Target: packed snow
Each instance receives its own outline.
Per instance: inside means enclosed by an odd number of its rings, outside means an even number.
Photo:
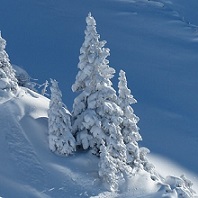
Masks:
[[[8,37],[9,47],[5,52],[5,39],[1,38],[0,43],[0,128],[1,132],[0,145],[0,197],[59,197],[126,198],[130,197],[149,198],[155,198],[164,197],[168,198],[197,197],[198,188],[197,127],[197,96],[196,92],[197,76],[197,33],[196,18],[196,14],[190,13],[190,6],[185,1],[147,0],[120,0],[93,2],[87,0],[85,4],[78,2],[33,1],[29,5],[23,0],[18,4],[9,0],[2,3],[0,25],[3,36]],[[3,9],[6,5],[12,9],[18,8],[26,10],[18,16],[27,28],[34,27],[33,21],[27,24],[23,15],[28,12],[30,17],[35,7],[38,15],[33,20],[41,19],[53,25],[57,18],[67,18],[69,24],[73,24],[71,13],[79,6],[83,7],[76,18],[86,17],[85,41],[80,49],[78,71],[75,82],[75,70],[63,77],[56,72],[56,79],[61,79],[59,85],[71,88],[78,94],[74,100],[67,88],[60,90],[56,80],[50,80],[51,99],[44,97],[49,82],[45,80],[55,74],[49,73],[52,69],[41,68],[47,72],[42,72],[34,68],[29,69],[45,83],[41,94],[35,92],[33,83],[31,84],[29,74],[23,69],[16,66],[12,68],[7,52],[11,51],[12,56],[22,65],[27,61],[31,65],[37,63],[39,68],[39,50],[37,45],[37,62],[25,56],[19,56],[19,51],[9,39],[12,33],[10,29],[17,17],[4,19],[7,14]],[[57,70],[60,57],[49,48],[45,59],[47,64],[56,63],[53,67]],[[109,48],[104,48],[106,41],[101,40],[95,29],[96,23],[112,48],[110,62],[106,59],[110,52]],[[77,26],[68,28],[75,36],[84,31],[82,19]],[[47,41],[42,35],[47,31],[46,39],[51,42],[51,35],[50,28],[40,32],[38,41],[42,43]],[[66,46],[72,51],[82,44],[76,39],[76,43]],[[111,80],[115,73],[119,74],[118,80]],[[32,45],[27,44],[34,52],[35,45],[29,40]],[[96,22],[89,11],[96,14]],[[192,1],[192,12],[197,2]],[[68,13],[63,10],[69,5],[70,9]],[[16,36],[20,35],[21,30],[16,29]],[[107,65],[116,65],[116,71]],[[5,26],[8,21],[12,21],[10,27]],[[135,100],[130,89],[131,85],[134,92]],[[72,55],[68,59],[78,59]],[[20,43],[22,52],[24,42]],[[43,25],[37,24],[41,29]],[[102,14],[100,8],[104,8]]]

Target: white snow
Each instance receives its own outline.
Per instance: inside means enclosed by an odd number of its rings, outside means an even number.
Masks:
[[[198,175],[197,175],[191,171],[186,169],[187,168],[182,167],[182,164],[179,164],[169,159],[158,154],[159,155],[155,154],[151,153],[150,155],[149,153],[149,160],[154,164],[157,171],[164,177],[168,176],[169,175],[176,176],[174,177],[180,176],[184,174],[186,177],[192,181],[194,187],[192,188],[197,189],[198,189]]]
[[[47,114],[49,103],[48,99],[26,88],[20,88],[16,97],[10,96],[6,96],[2,94],[0,108],[0,124],[1,128],[0,151],[1,162],[0,175],[0,187],[1,196],[6,197],[62,197],[67,196],[68,198],[77,197],[124,197],[155,197],[164,193],[159,182],[154,181],[150,178],[149,174],[143,171],[130,178],[120,187],[119,192],[111,192],[106,191],[98,175],[98,158],[90,153],[83,151],[75,153],[73,155],[66,157],[57,156],[50,151],[48,147]],[[168,164],[161,166],[163,163],[160,157],[151,158],[151,161],[155,164],[160,173],[164,176],[171,173],[171,168],[178,168],[179,166]],[[193,182],[197,181],[190,177]],[[196,187],[198,183],[195,182]],[[159,168],[160,161],[161,163]]]
[[[35,35],[31,33],[33,42],[28,39],[27,31],[23,34],[24,28],[16,28],[15,34],[11,30],[7,38],[12,38],[22,46],[21,50],[27,50],[26,56],[19,56],[21,61],[30,56],[32,60],[26,60],[31,62],[49,59],[46,65],[50,65],[52,60],[57,61],[53,50],[50,51],[49,45],[44,49],[49,48],[46,58],[39,59],[40,50],[37,44],[41,43],[46,38],[50,39],[52,34],[49,30],[56,29],[58,36],[53,33],[57,39],[60,35],[57,28],[52,28],[53,20],[60,16],[64,16],[64,25],[68,31],[74,31],[75,40],[79,41],[76,36],[83,28],[80,23],[68,28],[69,21],[77,7],[81,6],[83,11],[79,11],[77,19],[85,17],[88,11],[95,10],[100,26],[100,33],[109,43],[111,50],[111,59],[112,65],[123,65],[128,77],[128,85],[132,86],[135,96],[138,100],[135,113],[140,117],[140,133],[143,139],[143,144],[151,150],[149,159],[154,165],[159,173],[165,178],[170,175],[176,178],[168,177],[166,181],[174,186],[174,181],[183,182],[179,178],[182,174],[193,182],[193,189],[198,193],[198,157],[197,115],[198,110],[197,99],[197,44],[198,38],[197,29],[197,1],[173,0],[158,0],[154,1],[144,0],[128,0],[98,1],[70,2],[69,6],[62,5],[53,1],[48,2],[44,0],[26,5],[26,1],[22,0],[23,4],[17,5],[19,9],[28,8],[24,13],[29,12],[30,16],[38,17],[39,21],[46,20],[50,25],[45,34],[38,28],[30,28],[33,22],[27,19],[26,27],[39,32],[39,43],[35,39]],[[14,197],[40,197],[44,198],[55,197],[60,197],[76,198],[80,197],[105,198],[121,198],[136,197],[141,198],[178,197],[175,189],[166,193],[167,185],[151,179],[147,173],[141,172],[127,181],[126,185],[121,187],[119,192],[107,192],[98,175],[98,158],[85,151],[75,153],[67,157],[57,156],[48,149],[48,129],[47,124],[49,103],[48,99],[26,88],[19,88],[16,98],[4,91],[0,90],[0,196],[5,198]],[[13,11],[12,23],[7,22],[10,26],[16,27],[14,19],[19,17],[21,25],[25,19],[23,12],[19,10],[21,14],[16,16]],[[46,11],[35,14],[28,5],[40,7]],[[67,78],[62,77],[67,87],[74,81],[67,72]],[[8,16],[3,5],[11,1],[7,0],[0,6],[1,16]],[[49,73],[40,70],[49,70],[41,67],[38,75],[43,76]],[[66,99],[71,98],[67,91],[64,97],[70,104],[74,101]],[[8,7],[14,10],[17,3],[13,2]],[[2,19],[10,21],[9,17],[1,17],[0,24],[3,24]],[[36,47],[36,51],[27,51],[33,49],[34,42]],[[75,47],[66,46],[72,52]],[[94,56],[90,56],[88,61],[92,62]],[[12,28],[7,30],[6,26],[2,26],[8,33]],[[6,86],[2,80],[1,88]],[[16,44],[9,42],[9,47]],[[94,101],[89,106],[94,107]],[[57,64],[56,70],[60,72]],[[100,12],[103,7],[105,12]],[[66,10],[67,6],[71,11]],[[16,51],[17,56],[20,50]],[[20,43],[23,39],[25,43]],[[78,42],[78,47],[82,44]],[[53,52],[53,56],[48,55]],[[70,55],[66,55],[69,60]],[[43,42],[52,44],[48,41]],[[63,23],[59,21],[62,27]],[[70,39],[70,36],[64,35]],[[12,56],[16,58],[13,52]],[[64,44],[63,40],[59,37]]]

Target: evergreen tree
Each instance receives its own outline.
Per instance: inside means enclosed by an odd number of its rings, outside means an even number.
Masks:
[[[115,141],[112,141],[106,145],[104,141],[101,142],[100,151],[99,171],[99,173],[98,171],[100,177],[103,181],[107,189],[111,191],[117,191],[120,185],[121,185],[122,183],[123,185],[129,175],[130,178],[132,172],[132,168],[126,164],[126,162],[121,159],[120,159],[119,155],[117,158],[115,155],[112,155],[112,147],[111,149],[112,143]],[[122,148],[120,151],[122,152]]]
[[[139,133],[139,129],[137,125],[138,120],[140,119],[135,115],[131,105],[136,103],[137,102],[131,94],[131,90],[127,88],[127,80],[125,74],[125,72],[121,70],[119,74],[119,85],[118,83],[119,93],[118,104],[122,109],[124,113],[122,117],[123,121],[120,126],[122,130],[123,139],[127,149],[127,163],[133,168],[137,168],[141,166],[141,159],[145,161],[145,157],[144,154],[146,154],[143,149],[140,150],[138,143],[138,141],[142,140],[142,139]]]
[[[108,48],[104,48],[106,41],[99,41],[100,37],[96,30],[96,22],[90,13],[86,19],[87,26],[85,32],[85,40],[80,50],[80,54],[78,67],[80,70],[77,75],[76,80],[72,87],[73,92],[79,91],[81,92],[74,101],[73,108],[73,130],[76,136],[77,142],[78,145],[82,145],[84,149],[91,148],[93,153],[99,155],[100,146],[103,139],[106,143],[110,141],[115,141],[115,143],[112,143],[112,153],[119,155],[119,158],[125,160],[126,153],[126,149],[121,136],[118,138],[115,136],[119,136],[120,130],[119,126],[122,121],[121,116],[123,113],[120,107],[116,103],[117,99],[116,92],[112,87],[112,83],[110,79],[114,76],[115,70],[108,65],[109,61],[105,58],[110,55]],[[119,153],[118,149],[123,148],[123,151]]]
[[[96,23],[95,19],[91,16],[91,13],[89,13],[86,19],[87,26],[85,32],[85,40],[80,49],[80,53],[78,67],[80,70],[77,74],[75,83],[73,84],[72,89],[74,92],[79,91],[83,91],[88,87],[96,89],[96,85],[101,83],[105,84],[110,85],[112,84],[110,80],[113,76],[115,72],[116,71],[112,68],[108,66],[109,61],[105,58],[110,55],[109,51],[111,51],[107,48],[103,48],[107,41],[99,41],[100,37],[96,30]]]
[[[51,93],[51,99],[48,114],[49,120],[48,118],[49,136],[49,146],[52,151],[58,153],[58,154],[67,155],[71,154],[76,148],[75,140],[71,132],[72,131],[71,124],[71,115],[66,106],[63,104],[62,99],[62,95],[57,82],[56,80],[51,80],[51,82],[52,86],[50,87]]]
[[[127,80],[125,74],[125,72],[121,70],[119,74],[119,83],[118,85],[119,91],[118,103],[121,108],[123,111],[123,116],[122,118],[123,120],[120,126],[122,135],[123,135],[124,143],[126,145],[127,155],[127,164],[130,165],[134,172],[139,169],[142,168],[151,174],[153,178],[157,177],[157,175],[154,166],[148,161],[147,156],[147,154],[151,151],[147,148],[143,147],[139,147],[138,142],[142,140],[142,138],[140,134],[139,133],[139,128],[137,125],[139,119],[134,113],[134,109],[130,106],[136,103],[137,103],[132,94],[130,89],[128,89],[127,84]]]
[[[102,141],[100,149],[100,153],[99,170],[99,175],[103,181],[107,189],[111,191],[115,191],[118,190],[119,180],[117,165],[115,162],[116,159],[112,157],[109,153],[109,148],[105,146],[105,145],[104,141]]]
[[[10,61],[8,55],[5,50],[6,45],[6,41],[1,37],[1,31],[0,33],[0,88],[1,90],[5,90],[14,92],[16,91],[18,86],[17,84],[17,80],[15,76],[15,72],[12,67],[10,63]]]

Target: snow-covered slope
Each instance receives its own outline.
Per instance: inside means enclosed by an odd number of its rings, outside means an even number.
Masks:
[[[47,78],[52,77],[57,79],[60,83],[64,96],[65,103],[71,108],[73,100],[70,88],[75,79],[79,50],[83,40],[84,20],[90,10],[97,21],[97,27],[102,39],[106,39],[111,50],[110,64],[118,70],[124,68],[128,77],[128,83],[138,101],[134,111],[140,118],[140,132],[143,138],[142,146],[147,146],[151,151],[151,159],[159,172],[164,175],[173,175],[178,176],[183,173],[194,182],[194,189],[198,192],[198,138],[197,127],[198,113],[197,74],[198,52],[197,15],[197,0],[160,0],[156,1],[138,0],[88,0],[81,2],[76,0],[72,1],[37,0],[25,1],[6,0],[1,2],[0,11],[0,28],[8,43],[7,51],[13,63],[27,67],[29,72],[33,77],[38,78],[43,82]],[[62,158],[55,156],[49,152],[47,142],[47,120],[46,110],[48,106],[48,100],[30,91],[22,90],[17,98],[12,99],[1,92],[0,122],[1,126],[0,150],[0,196],[7,197],[12,197],[16,195],[20,197],[51,197],[64,197],[66,192],[73,197],[88,197],[93,194],[97,195],[101,191],[96,188],[85,186],[87,166],[93,168],[90,174],[95,176],[88,179],[93,182],[96,175],[97,161],[87,154],[89,163],[84,161],[84,156],[75,154],[75,158]],[[80,164],[81,169],[75,164]],[[89,165],[95,162],[95,166]]]
[[[1,130],[0,147],[0,157],[1,161],[0,172],[0,195],[5,198],[14,197],[66,197],[71,198],[96,196],[102,193],[101,197],[112,197],[117,196],[106,192],[99,179],[98,174],[98,158],[87,152],[80,152],[68,157],[63,157],[55,155],[49,150],[47,130],[47,111],[49,103],[48,99],[26,88],[21,88],[18,91],[17,96],[12,96],[3,91],[0,94],[0,126]],[[124,187],[136,194],[145,194],[150,193],[159,188],[149,177],[150,176],[144,173],[142,178],[135,177],[136,183]],[[145,183],[145,187],[140,189],[139,184],[141,182]]]
[[[97,198],[106,197],[147,197],[159,197],[166,193],[165,185],[158,181],[153,181],[147,172],[142,171],[128,180],[125,184],[121,186],[119,193],[111,193],[106,190],[98,176],[98,158],[90,153],[83,151],[79,151],[68,157],[57,156],[49,150],[48,142],[47,121],[47,112],[49,103],[48,99],[26,88],[20,88],[16,96],[10,95],[1,90],[0,105],[0,126],[1,130],[0,149],[0,157],[1,161],[0,174],[0,195],[5,198],[14,197],[66,197],[70,198],[87,197]]]
[[[18,194],[19,198],[22,192],[29,194],[28,185],[38,182],[42,185],[43,172],[43,168],[40,161],[38,154],[46,144],[46,121],[47,123],[46,114],[46,110],[48,107],[48,100],[29,90],[21,89],[16,97],[11,96],[7,95],[4,91],[1,91],[0,103],[1,119],[0,117],[1,136],[0,145],[1,153],[0,186],[0,192],[2,196],[9,197],[13,197]]]
[[[1,92],[1,100],[0,109],[1,113],[0,120],[1,135],[0,144],[0,157],[1,161],[0,176],[0,195],[4,197],[75,197],[79,197],[82,192],[84,197],[87,191],[91,191],[91,183],[97,182],[97,177],[87,177],[88,174],[96,174],[95,170],[96,166],[97,160],[91,160],[86,154],[78,157],[72,157],[65,158],[52,154],[48,147],[47,124],[47,111],[49,103],[49,100],[34,92],[27,89],[21,88],[16,97],[6,96],[4,92]]]

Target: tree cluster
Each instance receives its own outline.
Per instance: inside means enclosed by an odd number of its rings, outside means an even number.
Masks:
[[[118,190],[120,185],[124,183],[128,178],[141,170],[145,170],[151,174],[151,179],[156,180],[164,187],[165,191],[164,197],[169,197],[176,196],[190,198],[196,193],[192,189],[192,182],[185,178],[184,176],[178,177],[169,176],[164,179],[155,171],[154,167],[147,159],[148,149],[139,146],[138,142],[142,140],[137,124],[139,119],[134,113],[132,106],[136,101],[127,85],[127,81],[125,73],[122,69],[119,73],[118,95],[113,87],[111,80],[115,74],[115,70],[109,66],[109,62],[107,58],[110,54],[110,50],[104,47],[107,41],[100,41],[100,36],[96,30],[96,22],[90,12],[86,19],[85,39],[81,47],[78,66],[79,70],[72,88],[73,92],[79,92],[78,96],[74,100],[72,113],[70,113],[66,106],[62,101],[62,94],[58,86],[58,82],[51,79],[51,98],[48,111],[49,147],[51,151],[57,154],[66,156],[71,154],[79,148],[88,149],[94,154],[99,157],[99,165],[98,175],[103,181],[105,185],[110,191],[114,191]],[[30,78],[27,72],[16,66],[13,68],[10,63],[8,55],[5,50],[6,42],[1,36],[0,31],[0,91],[16,95],[19,86],[23,86],[34,90],[34,83],[30,82]],[[45,95],[48,84],[47,80],[43,85],[42,95]]]
[[[49,144],[51,150],[60,154],[68,155],[75,151],[77,146],[86,149],[90,149],[92,153],[100,157],[99,166],[99,175],[110,190],[117,190],[119,185],[119,181],[124,180],[127,174],[135,173],[140,169],[151,169],[145,155],[150,151],[147,148],[139,148],[138,141],[142,140],[137,124],[140,119],[135,115],[131,105],[137,103],[127,85],[127,81],[124,70],[119,72],[118,96],[112,85],[111,78],[113,78],[115,71],[109,64],[107,58],[110,54],[110,50],[104,47],[107,41],[100,41],[100,36],[97,32],[96,27],[96,22],[93,16],[89,13],[86,19],[87,26],[85,32],[85,39],[80,49],[80,53],[78,66],[79,70],[72,88],[73,92],[79,92],[78,96],[74,99],[73,108],[71,114],[61,100],[61,93],[55,80],[51,80],[51,99],[49,111]]]

